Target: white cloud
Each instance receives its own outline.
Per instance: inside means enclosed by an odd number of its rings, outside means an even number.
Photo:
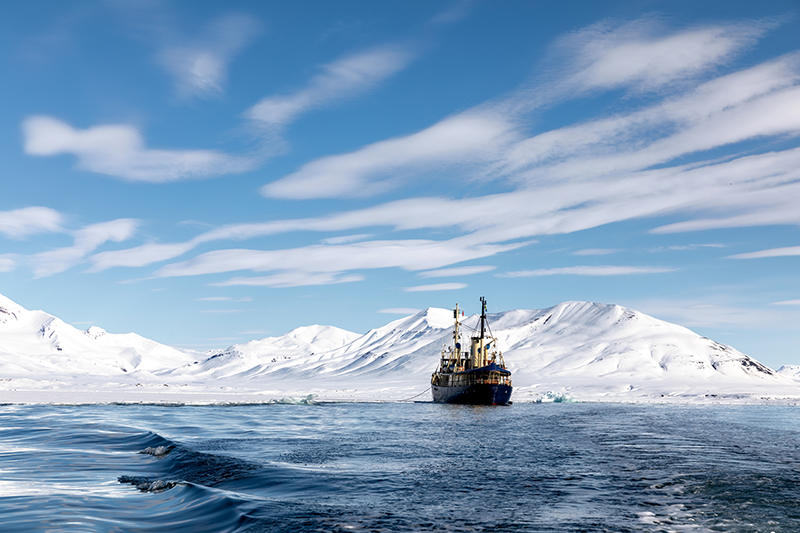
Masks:
[[[593,248],[587,249],[578,250],[572,253],[572,255],[583,256],[608,255],[615,253],[622,251],[623,250],[617,249]]]
[[[463,283],[442,283],[438,284],[434,284],[410,287],[405,288],[404,291],[409,292],[429,292],[433,291],[456,290],[462,289],[468,286],[467,284]]]
[[[370,234],[357,234],[355,235],[351,235],[335,237],[328,238],[321,241],[326,244],[343,244],[365,240],[374,236]]]
[[[774,302],[770,305],[781,305],[796,306],[800,306],[800,299],[795,299],[797,300],[788,300],[776,302]]]
[[[219,250],[205,253],[187,261],[166,265],[156,272],[156,277],[165,277],[216,274],[240,270],[263,271],[281,271],[332,274],[360,269],[399,268],[412,271],[425,270],[488,256],[523,246],[518,243],[505,245],[475,244],[457,239],[446,241],[420,240],[371,241],[340,245],[316,245],[299,248],[266,251],[242,249]]]
[[[238,277],[219,283],[211,284],[214,286],[235,286],[239,285],[250,286],[265,286],[275,288],[281,288],[302,286],[325,285],[354,282],[363,281],[364,277],[357,274],[343,275],[338,272],[311,272],[296,270],[295,271],[281,272],[269,276],[251,277]]]
[[[121,242],[130,238],[137,228],[139,221],[134,219],[117,219],[111,221],[89,225],[75,232],[75,247],[87,252],[93,250],[102,244],[108,241]]]
[[[429,165],[486,163],[497,158],[500,147],[508,143],[514,135],[512,125],[500,116],[470,112],[448,118],[422,131],[406,136],[374,143],[352,153],[321,158],[305,165],[296,172],[262,187],[262,194],[268,197],[296,199],[366,196],[377,194],[395,186],[399,174],[404,175],[411,169],[424,171]]]
[[[20,239],[37,233],[54,232],[58,232],[62,231],[63,215],[57,211],[50,208],[34,206],[8,211],[0,211],[0,232],[9,238]]]
[[[195,298],[195,301],[203,301],[220,302],[224,301],[235,302],[248,302],[253,300],[249,297],[237,298],[222,296],[219,297],[211,297]]]
[[[275,127],[283,126],[291,122],[299,115],[311,109],[318,108],[340,99],[351,98],[368,89],[406,67],[412,58],[412,53],[406,48],[397,46],[380,48],[347,56],[324,66],[321,73],[312,78],[306,87],[290,95],[266,97],[246,112],[245,117]]]
[[[497,220],[487,210],[501,207],[504,202],[507,208],[513,198],[525,200],[527,196],[515,194],[479,199],[472,202],[450,200],[438,198],[421,198],[392,202],[360,210],[339,213],[330,216],[248,224],[231,224],[201,234],[187,242],[158,244],[150,243],[126,250],[104,252],[91,257],[94,264],[91,271],[99,271],[115,267],[138,267],[179,257],[201,244],[222,240],[241,240],[296,231],[342,231],[371,226],[390,226],[400,230],[449,227],[462,225],[467,229],[487,226],[486,219]],[[360,234],[343,237],[335,237],[323,240],[325,244],[346,244],[365,239],[372,235]],[[474,208],[475,213],[466,212]]]
[[[497,274],[498,277],[510,278],[548,276],[553,275],[605,276],[644,274],[651,274],[673,272],[677,269],[658,267],[605,266],[575,266],[573,267],[566,267],[517,271]]]
[[[473,244],[490,243],[541,235],[572,232],[637,217],[695,210],[702,213],[726,210],[739,212],[756,209],[772,223],[788,223],[798,219],[799,215],[792,199],[800,194],[799,185],[782,185],[783,181],[792,180],[800,167],[800,150],[758,155],[699,167],[692,165],[620,176],[616,179],[585,183],[579,189],[570,183],[494,195],[456,200],[440,198],[419,198],[398,201],[324,217],[276,221],[268,223],[230,225],[207,232],[186,243],[166,244],[148,244],[128,250],[104,252],[93,257],[93,272],[119,266],[141,266],[178,257],[200,244],[225,239],[238,240],[293,231],[339,231],[364,227],[389,226],[397,230],[444,228],[453,227],[465,232]],[[680,227],[659,227],[656,232],[677,231]]]
[[[773,24],[750,21],[734,24],[700,26],[670,34],[653,19],[646,18],[620,25],[611,21],[606,21],[565,36],[556,45],[556,60],[570,59],[575,73],[568,77],[568,82],[582,90],[624,88],[631,88],[637,91],[650,91],[674,82],[706,74],[709,69],[728,61],[736,54],[753,45]]]
[[[468,240],[452,239],[448,241],[416,240],[372,241],[335,245],[316,245],[300,248],[264,251],[243,249],[219,250],[205,253],[184,262],[169,264],[156,271],[155,277],[167,277],[217,274],[245,270],[256,272],[273,272],[269,275],[256,277],[238,277],[212,284],[216,286],[231,286],[235,285],[285,287],[342,283],[364,280],[363,274],[347,274],[348,271],[388,268],[401,268],[405,270],[426,270],[460,262],[472,260],[520,247],[525,243],[498,245],[472,242]]]
[[[177,91],[183,96],[197,95],[203,97],[214,96],[222,92],[227,78],[228,66],[235,55],[250,42],[257,32],[259,25],[251,18],[241,15],[228,15],[217,20],[212,24],[201,38],[179,44],[165,46],[159,53],[158,60],[175,78]]]
[[[800,246],[793,246],[791,247],[787,247],[770,249],[753,252],[738,254],[729,256],[729,258],[738,259],[751,259],[760,258],[777,257],[800,256]]]
[[[446,277],[470,275],[487,272],[495,269],[495,266],[483,265],[485,266],[472,266],[448,268],[422,272],[418,273],[420,277],[428,278],[435,277]]]
[[[800,167],[800,150],[789,150],[710,164],[700,167],[692,165],[622,175],[617,178],[585,182],[578,189],[572,182],[493,195],[456,200],[441,198],[419,198],[391,202],[360,210],[344,212],[324,217],[277,221],[260,224],[235,224],[206,232],[186,243],[166,244],[150,244],[127,250],[104,252],[93,257],[94,272],[115,266],[140,266],[177,257],[202,243],[228,239],[238,240],[293,231],[340,231],[366,227],[388,226],[398,230],[455,228],[467,233],[461,240],[476,245],[528,238],[532,236],[572,232],[638,217],[679,212],[685,214],[694,211],[705,214],[715,212],[756,210],[773,223],[787,223],[798,219],[799,215],[792,199],[800,196],[800,185],[790,183]],[[678,227],[661,227],[656,232],[677,231]],[[458,261],[432,267],[440,268]]]
[[[9,272],[15,269],[17,265],[17,256],[14,254],[0,254],[0,272]]]
[[[725,228],[781,224],[800,224],[800,216],[794,200],[800,192],[800,185],[797,181],[800,176],[800,148],[778,152],[774,152],[743,158],[726,163],[711,165],[686,172],[685,177],[695,177],[694,184],[698,186],[692,190],[690,182],[682,180],[675,184],[693,193],[687,197],[686,207],[705,215],[716,214],[718,218],[698,218],[654,228],[653,233],[670,233]]]
[[[407,292],[421,292],[444,291],[455,291],[467,287],[467,283],[436,283],[432,285],[418,285],[415,287],[407,287],[403,290]]]
[[[759,137],[797,133],[800,129],[800,112],[791,102],[796,101],[797,85],[800,80],[800,54],[794,53],[757,66],[713,79],[687,92],[682,92],[640,109],[545,132],[521,141],[507,151],[501,172],[514,176],[517,183],[529,183],[533,177],[537,183],[549,180],[609,178],[621,172],[639,171],[686,155]]]
[[[155,276],[203,275],[246,270],[271,273],[265,277],[235,278],[224,283],[275,286],[342,282],[354,270],[397,267],[414,271],[444,268],[466,260],[487,257],[525,244],[514,241],[540,235],[568,233],[635,218],[679,216],[685,220],[653,229],[654,234],[746,225],[800,224],[796,198],[800,197],[800,148],[761,153],[748,144],[746,153],[738,142],[796,138],[800,130],[800,54],[794,53],[736,72],[718,76],[715,69],[755,41],[768,26],[759,22],[698,27],[668,34],[647,21],[625,26],[608,25],[573,34],[572,52],[578,51],[576,63],[564,65],[565,75],[549,79],[545,84],[442,120],[419,132],[373,143],[352,152],[320,158],[261,188],[265,196],[298,199],[372,195],[411,180],[436,179],[457,168],[461,185],[499,180],[502,193],[458,198],[411,198],[321,217],[225,226],[202,234],[185,243],[153,244],[93,256],[93,271],[118,266],[140,266],[177,257],[204,243],[300,231],[339,232],[384,226],[399,230],[452,229],[462,236],[445,241],[365,241],[369,234],[324,239],[324,245],[286,250],[219,250],[161,268]],[[629,89],[626,111],[527,136],[523,132],[527,110],[558,101],[567,105],[569,97],[607,88]],[[524,271],[513,275],[618,275],[670,272],[660,267],[594,266]],[[273,125],[297,116],[311,100],[263,117]],[[587,249],[575,255],[600,255],[614,252],[610,249]],[[655,89],[660,91],[637,101],[637,94]],[[292,104],[294,96],[271,101]],[[675,50],[674,57],[663,58],[669,48]]]
[[[385,308],[387,309],[382,309],[378,311],[378,313],[387,314],[412,315],[418,313],[421,309],[413,308]]]
[[[116,267],[141,267],[157,262],[165,261],[179,256],[189,251],[197,244],[193,241],[186,243],[165,244],[149,243],[128,249],[104,252],[94,255],[90,258],[93,264],[87,271],[91,272],[97,272]]]
[[[676,251],[692,251],[700,249],[709,248],[725,248],[727,245],[712,243],[707,244],[700,244],[678,245],[663,246],[649,249],[648,251],[653,252]]]
[[[376,142],[350,153],[329,156],[307,163],[297,171],[261,188],[264,196],[294,199],[377,195],[413,176],[440,175],[442,170],[457,167],[471,179],[504,178],[522,188],[533,189],[553,184],[598,185],[589,201],[606,201],[601,182],[620,182],[635,173],[692,154],[753,139],[800,133],[800,107],[793,104],[800,99],[800,54],[794,53],[742,71],[724,75],[636,110],[550,131],[524,139],[520,130],[520,95],[451,117],[412,135]],[[663,66],[677,76],[693,75],[725,60],[765,31],[764,24],[754,23],[741,32],[739,26],[710,27],[651,39],[659,51],[683,42],[685,54],[677,64]],[[634,39],[631,45],[614,48],[615,63],[629,55],[634,60],[643,41]],[[644,69],[642,75],[622,74],[620,84],[664,77]],[[708,58],[697,43],[709,41],[720,45]],[[628,198],[637,191],[623,191]],[[528,89],[519,94],[531,95]],[[682,172],[690,168],[675,167]]]
[[[254,167],[257,160],[247,157],[237,157],[210,150],[163,150],[146,148],[138,130],[129,125],[108,125],[94,126],[84,130],[78,130],[63,122],[51,117],[33,116],[23,121],[24,146],[27,155],[48,156],[71,154],[78,158],[78,167],[89,171],[123,178],[128,180],[158,183],[215,176],[246,171]]]
[[[131,237],[138,225],[138,221],[133,219],[118,219],[116,220],[89,225],[73,233],[74,241],[73,246],[38,253],[30,257],[33,266],[34,274],[37,278],[49,276],[64,271],[81,262],[83,258],[101,245],[108,241],[121,242]]]
[[[475,2],[475,0],[458,0],[443,8],[445,9],[432,17],[427,23],[427,24],[435,26],[448,25],[458,21],[466,17],[469,13],[470,9]]]

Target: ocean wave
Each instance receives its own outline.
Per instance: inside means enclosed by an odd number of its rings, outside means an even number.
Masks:
[[[155,479],[137,476],[129,476],[123,475],[118,478],[119,483],[126,484],[130,484],[134,486],[139,490],[143,492],[163,492],[172,488],[181,483],[180,481],[171,480]]]
[[[148,447],[138,453],[140,454],[147,455],[151,455],[155,457],[160,458],[165,456],[171,452],[174,447],[173,445],[167,446],[162,445],[154,447]]]

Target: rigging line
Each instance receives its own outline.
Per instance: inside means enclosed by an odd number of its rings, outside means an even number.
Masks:
[[[418,397],[427,392],[430,391],[431,387],[428,387],[426,390],[416,395],[409,398],[398,400],[396,401],[408,401]]]

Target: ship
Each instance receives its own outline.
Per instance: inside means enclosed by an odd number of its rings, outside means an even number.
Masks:
[[[460,317],[462,313],[457,304],[454,310],[453,344],[443,348],[438,366],[431,378],[431,389],[434,403],[443,403],[478,405],[509,405],[512,392],[511,372],[506,369],[502,354],[497,348],[497,339],[492,336],[486,317],[486,299],[481,297],[481,312],[479,324],[470,340],[469,350],[463,350],[461,344]]]

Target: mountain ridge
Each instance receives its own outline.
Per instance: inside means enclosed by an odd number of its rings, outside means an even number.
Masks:
[[[360,334],[332,326],[314,325],[297,328],[280,336],[263,338],[204,353],[176,349],[131,333],[114,335],[95,325],[83,332],[42,311],[28,311],[0,294],[0,374],[9,377],[91,381],[92,375],[128,384],[157,381],[252,390],[312,386],[324,389],[411,390],[427,385],[443,345],[451,340],[453,311],[429,308]],[[676,395],[785,393],[800,396],[800,386],[787,369],[780,373],[733,348],[704,337],[686,328],[616,304],[569,301],[541,310],[520,309],[487,315],[489,325],[513,375],[516,398],[533,397],[551,391],[596,398],[638,395],[653,397]],[[464,335],[477,328],[477,314],[462,318]]]

